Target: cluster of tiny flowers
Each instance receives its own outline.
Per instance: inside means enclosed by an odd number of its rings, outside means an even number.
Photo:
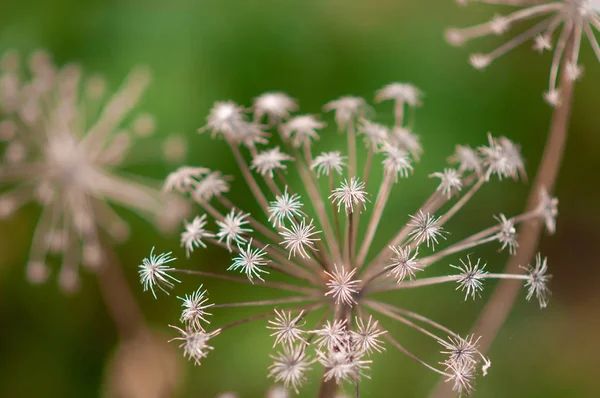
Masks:
[[[178,225],[184,216],[177,218],[177,213],[190,206],[179,198],[171,196],[176,203],[166,203],[157,183],[153,186],[132,176],[121,175],[117,170],[129,157],[129,150],[135,138],[148,136],[155,128],[153,118],[145,113],[133,118],[131,114],[138,103],[150,80],[150,74],[147,69],[139,67],[131,71],[116,94],[108,95],[105,79],[97,75],[86,77],[79,65],[73,64],[57,67],[45,51],[33,52],[25,63],[17,52],[9,51],[2,56],[0,64],[0,140],[3,148],[0,166],[0,181],[4,186],[0,198],[0,218],[9,217],[27,203],[36,202],[43,208],[32,239],[28,264],[26,270],[28,279],[34,283],[40,283],[48,279],[49,271],[47,260],[50,254],[58,254],[62,259],[58,280],[62,289],[72,291],[79,286],[79,264],[95,270],[105,262],[103,234],[119,242],[129,236],[129,225],[112,209],[114,204],[127,208],[165,227]]]
[[[539,19],[537,23],[489,53],[475,53],[470,56],[470,63],[477,69],[484,69],[494,60],[527,41],[532,40],[534,50],[539,52],[550,51],[554,52],[550,75],[549,88],[544,94],[545,100],[553,106],[561,105],[561,90],[558,79],[560,69],[564,68],[565,76],[572,81],[580,79],[583,74],[583,67],[579,63],[580,44],[586,36],[596,56],[600,62],[600,47],[595,32],[600,30],[600,0],[545,0],[541,1],[519,0],[500,0],[496,1],[480,0],[456,0],[464,6],[469,2],[477,2],[516,6],[521,9],[507,15],[495,15],[490,21],[470,27],[461,29],[452,28],[447,30],[446,37],[449,43],[459,46],[471,39],[489,35],[501,36],[510,30],[515,25],[531,19]]]
[[[182,167],[169,175],[164,188],[189,197],[204,211],[185,223],[180,242],[188,256],[211,243],[231,253],[230,274],[199,270],[178,270],[170,266],[171,257],[152,255],[140,265],[140,277],[146,290],[168,290],[177,281],[169,274],[180,271],[203,278],[213,278],[279,290],[283,296],[274,299],[212,305],[212,309],[255,306],[271,307],[267,312],[220,326],[210,333],[203,328],[211,306],[203,289],[183,298],[184,306],[180,319],[184,326],[177,328],[185,355],[199,364],[213,348],[207,342],[225,330],[244,323],[268,319],[267,327],[274,340],[275,353],[268,375],[296,393],[308,380],[308,373],[320,364],[323,384],[336,383],[342,388],[350,383],[356,392],[361,379],[368,376],[370,364],[390,345],[448,380],[458,394],[471,394],[479,367],[485,376],[491,362],[478,351],[477,336],[463,337],[425,316],[381,301],[379,293],[455,282],[467,299],[479,297],[487,279],[509,278],[522,281],[528,290],[527,299],[535,297],[543,308],[549,299],[547,263],[541,256],[521,274],[497,274],[486,271],[484,261],[468,256],[461,257],[458,267],[445,258],[492,242],[512,254],[517,251],[516,225],[543,220],[549,232],[554,232],[558,201],[544,191],[535,210],[512,217],[500,214],[493,225],[440,250],[449,235],[445,225],[483,186],[493,180],[522,179],[524,169],[519,147],[507,138],[488,135],[487,144],[476,148],[458,145],[447,169],[429,175],[440,183],[419,208],[407,216],[385,246],[376,248],[373,243],[393,187],[411,175],[423,150],[418,136],[408,128],[404,119],[407,109],[421,105],[421,91],[407,83],[392,83],[377,92],[375,101],[393,101],[395,117],[392,127],[367,119],[376,113],[364,98],[346,96],[325,105],[324,111],[333,113],[337,129],[347,136],[347,151],[342,148],[313,156],[315,142],[326,125],[317,115],[294,114],[299,108],[295,100],[282,93],[270,93],[257,97],[249,109],[230,101],[216,102],[200,132],[211,131],[214,138],[225,140],[261,212],[250,214],[226,198],[232,178],[198,165]],[[383,329],[380,316],[415,329],[442,345],[440,366],[425,363],[401,344],[390,330]],[[289,174],[297,171],[302,184],[290,185]],[[370,177],[378,169],[383,173],[381,183],[375,184]],[[435,263],[443,276],[426,276]],[[318,312],[323,313],[318,322],[308,321]],[[270,139],[277,142],[272,148],[263,148]],[[361,135],[366,148],[356,148]],[[279,273],[289,278],[285,283],[276,278]],[[373,164],[378,156],[382,158],[380,169]]]

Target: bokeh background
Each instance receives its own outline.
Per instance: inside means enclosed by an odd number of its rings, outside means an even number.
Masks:
[[[145,63],[153,70],[153,83],[139,108],[156,116],[158,132],[149,143],[134,150],[132,171],[160,179],[179,165],[165,164],[160,155],[160,142],[176,132],[189,138],[186,164],[208,166],[238,177],[231,196],[239,205],[253,207],[226,145],[196,134],[214,100],[231,99],[248,106],[253,97],[267,90],[282,90],[299,99],[302,112],[317,113],[324,102],[346,93],[372,99],[375,90],[392,81],[412,82],[426,92],[424,106],[417,111],[415,128],[421,135],[425,153],[410,180],[397,186],[376,244],[381,244],[436,186],[426,175],[442,168],[457,143],[484,145],[488,130],[521,143],[530,177],[536,173],[552,112],[540,97],[547,84],[550,55],[540,56],[525,45],[479,72],[467,65],[468,51],[486,50],[501,42],[496,38],[484,39],[457,50],[443,40],[444,28],[477,23],[503,10],[486,4],[460,8],[450,0],[302,0],[172,0],[168,1],[100,0],[4,0],[0,5],[0,51],[48,49],[58,64],[77,61],[89,72],[103,73],[115,89],[132,66]],[[541,312],[534,302],[526,302],[523,294],[490,352],[493,364],[489,375],[478,380],[476,397],[600,397],[599,367],[600,303],[598,247],[600,218],[598,97],[600,66],[586,43],[580,60],[586,66],[584,79],[578,83],[567,149],[556,192],[560,200],[557,234],[544,237],[540,250],[550,258],[553,295],[549,307]],[[0,397],[81,397],[110,396],[110,359],[119,345],[119,337],[99,293],[96,277],[84,271],[81,291],[69,297],[59,293],[53,278],[45,285],[32,287],[24,279],[24,265],[39,209],[29,205],[13,217],[0,223]],[[242,397],[261,397],[271,383],[266,377],[272,343],[262,321],[230,331],[215,340],[216,349],[199,369],[180,359],[178,397],[212,397],[223,391],[235,391]],[[134,216],[124,212],[134,231],[129,242],[115,247],[127,277],[149,323],[167,339],[175,333],[166,326],[177,321],[180,303],[174,296],[193,291],[201,280],[187,277],[169,298],[142,293],[135,268],[152,247],[174,251],[180,268],[222,269],[229,262],[227,253],[217,250],[198,251],[187,261],[175,235],[163,236]],[[377,356],[362,390],[365,397],[424,397],[433,389],[438,377],[389,346],[386,354]],[[452,285],[392,296],[393,302],[431,317],[465,334],[492,291],[491,282],[480,300],[465,302]],[[453,236],[464,236],[490,224],[497,213],[517,214],[523,208],[529,184],[509,182],[489,184],[448,227]],[[403,343],[429,361],[436,361],[438,346],[399,325],[390,326]],[[213,301],[224,302],[256,297],[253,288],[205,280]],[[475,251],[488,262],[489,270],[501,270],[508,257],[491,246]],[[219,310],[213,318],[216,325],[238,318],[249,311]],[[322,148],[343,145],[331,122]],[[389,107],[377,107],[379,121],[392,121]],[[314,378],[300,396],[314,396],[318,383]]]

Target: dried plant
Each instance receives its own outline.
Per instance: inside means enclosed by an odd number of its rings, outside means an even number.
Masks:
[[[545,51],[554,51],[548,89],[544,94],[545,100],[554,107],[560,105],[565,98],[559,86],[559,69],[564,68],[566,77],[571,81],[577,80],[583,76],[583,68],[579,63],[579,54],[584,35],[589,42],[596,56],[600,62],[600,47],[593,31],[600,31],[600,1],[594,0],[457,0],[459,4],[465,5],[469,2],[476,2],[492,4],[514,6],[521,9],[507,15],[495,15],[489,22],[462,29],[451,28],[447,30],[446,35],[448,42],[454,45],[461,45],[469,40],[489,35],[501,36],[511,30],[514,25],[533,19],[539,19],[538,23],[516,36],[489,53],[475,53],[471,55],[470,62],[476,69],[483,69],[496,59],[529,40],[533,40],[533,49],[541,53]],[[558,36],[555,46],[554,36]]]
[[[45,51],[36,51],[29,57],[27,65],[23,66],[18,52],[6,52],[2,59],[0,81],[0,137],[4,143],[3,158],[0,167],[0,179],[9,188],[0,195],[0,217],[8,217],[28,202],[36,202],[42,206],[42,212],[33,236],[26,274],[32,283],[44,282],[49,275],[48,255],[54,253],[63,258],[58,279],[62,289],[72,291],[79,286],[79,264],[95,270],[105,264],[106,256],[102,234],[120,242],[129,236],[129,225],[111,208],[112,203],[124,207],[165,227],[181,221],[177,214],[186,208],[181,199],[170,197],[178,203],[164,207],[165,196],[160,191],[160,185],[137,176],[117,171],[128,159],[128,152],[136,136],[148,136],[155,128],[151,115],[142,114],[132,119],[130,114],[138,103],[150,79],[149,70],[137,67],[128,76],[116,94],[108,95],[105,80],[99,76],[84,77],[80,66],[71,64],[58,68]]]
[[[262,212],[251,214],[227,200],[231,178],[203,167],[183,167],[170,174],[164,188],[187,195],[206,212],[186,224],[180,240],[188,255],[209,243],[226,249],[234,257],[228,271],[244,274],[239,276],[203,271],[172,268],[170,253],[145,259],[138,269],[145,289],[167,291],[177,280],[171,274],[181,273],[276,289],[285,293],[281,298],[235,303],[207,304],[207,293],[201,288],[185,299],[177,338],[186,356],[198,364],[213,350],[213,339],[225,331],[240,324],[270,318],[267,326],[277,348],[268,375],[296,392],[307,381],[307,373],[319,363],[323,368],[320,397],[334,396],[338,384],[351,383],[357,395],[360,377],[367,377],[372,358],[384,350],[384,340],[429,369],[444,376],[458,394],[471,394],[478,365],[485,375],[491,363],[478,349],[478,337],[462,336],[423,315],[380,301],[379,293],[452,283],[468,297],[476,298],[490,279],[520,280],[528,289],[527,299],[535,297],[543,309],[548,300],[546,259],[540,256],[524,275],[489,273],[481,260],[466,254],[457,265],[448,265],[447,256],[470,251],[481,245],[496,242],[501,249],[516,250],[515,225],[542,219],[553,230],[557,200],[544,196],[535,209],[511,218],[501,214],[496,224],[438,250],[448,237],[445,224],[489,181],[521,178],[524,170],[518,146],[506,138],[488,137],[487,144],[476,149],[460,145],[451,160],[458,167],[430,175],[440,180],[439,186],[412,215],[405,217],[390,213],[401,226],[385,245],[375,250],[373,243],[394,185],[411,175],[422,149],[417,136],[404,123],[405,109],[421,104],[421,91],[408,84],[390,84],[377,93],[377,101],[392,100],[395,105],[395,124],[390,128],[365,119],[366,100],[347,96],[325,105],[324,110],[335,112],[336,123],[347,138],[347,156],[341,156],[341,150],[313,156],[313,147],[326,123],[313,115],[289,116],[297,107],[296,101],[280,93],[258,97],[250,111],[230,101],[215,103],[201,132],[211,131],[213,138],[222,139],[229,145],[242,174]],[[379,324],[381,315],[423,333],[442,346],[439,366],[427,363],[415,355]],[[261,306],[272,307],[268,312],[205,330],[210,309]],[[268,142],[269,128],[260,124],[265,116],[272,129],[279,133],[281,144],[271,149],[258,149]],[[371,180],[375,156],[382,156],[382,183]],[[357,155],[357,135],[364,137],[366,156]],[[302,187],[293,187],[287,176],[297,170]],[[307,315],[318,311],[323,313],[320,321],[307,325]],[[277,273],[293,279],[293,283],[278,281]],[[368,218],[360,213],[369,206],[372,210]],[[437,267],[441,276],[426,275]],[[359,233],[361,221],[366,224],[364,235]],[[241,152],[245,146],[250,160]],[[210,229],[208,216],[215,220]]]

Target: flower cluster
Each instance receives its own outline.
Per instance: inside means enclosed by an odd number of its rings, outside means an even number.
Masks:
[[[561,91],[558,80],[559,70],[564,67],[565,76],[572,81],[580,79],[583,74],[583,67],[578,63],[581,44],[585,35],[600,62],[600,50],[595,31],[600,31],[600,0],[545,0],[541,1],[519,0],[456,0],[463,5],[469,2],[479,2],[515,6],[521,9],[507,15],[496,15],[488,22],[462,29],[451,28],[447,30],[446,37],[449,43],[459,46],[469,40],[488,35],[502,36],[515,25],[531,19],[538,19],[537,23],[489,53],[475,53],[470,56],[470,62],[476,69],[483,69],[496,59],[529,40],[533,40],[533,49],[541,53],[545,51],[554,51],[550,74],[549,89],[544,94],[545,100],[553,106],[561,105]],[[554,46],[554,36],[558,37]]]
[[[104,79],[96,75],[85,77],[79,65],[71,64],[59,68],[55,66],[47,53],[42,51],[33,52],[24,66],[18,53],[9,51],[3,55],[0,67],[0,134],[3,150],[0,166],[0,181],[7,187],[0,195],[0,218],[9,217],[28,202],[36,202],[42,206],[42,211],[33,236],[27,269],[28,280],[35,283],[43,282],[48,276],[47,257],[54,252],[62,257],[62,266],[58,277],[61,288],[70,291],[78,286],[78,270],[80,263],[91,269],[99,268],[105,260],[103,234],[117,241],[125,240],[129,233],[129,226],[110,205],[115,204],[129,209],[166,227],[177,225],[185,215],[178,217],[177,213],[188,207],[180,198],[171,196],[175,204],[165,201],[157,183],[155,187],[135,176],[119,173],[117,169],[128,159],[128,152],[135,136],[148,136],[155,128],[153,118],[144,113],[133,119],[130,115],[138,103],[150,80],[148,69],[138,67],[129,74],[118,91],[109,97]]]
[[[233,307],[266,306],[273,309],[206,332],[200,325],[206,321],[206,293],[199,291],[184,299],[183,328],[178,328],[185,354],[199,364],[213,348],[206,342],[225,330],[240,324],[270,318],[267,327],[277,349],[268,375],[296,392],[307,380],[307,373],[319,363],[323,368],[322,383],[352,384],[357,390],[360,379],[367,376],[374,357],[384,352],[384,341],[436,373],[444,376],[459,394],[470,394],[479,366],[485,375],[491,362],[479,352],[476,335],[463,337],[421,314],[385,303],[377,296],[382,292],[453,283],[469,298],[478,297],[488,279],[510,278],[523,281],[528,290],[527,299],[535,297],[544,308],[549,297],[546,259],[541,257],[522,274],[498,274],[486,271],[483,261],[465,255],[458,266],[448,264],[447,257],[493,242],[511,254],[517,250],[515,225],[543,219],[550,232],[554,231],[557,201],[543,192],[536,210],[511,217],[501,214],[491,226],[441,249],[448,236],[446,225],[484,185],[493,180],[519,179],[525,174],[519,147],[507,138],[488,135],[487,144],[475,149],[460,145],[450,160],[455,167],[431,174],[440,183],[423,205],[401,221],[394,212],[394,223],[401,225],[385,246],[375,249],[374,240],[394,186],[411,174],[423,152],[417,135],[408,129],[403,118],[407,108],[421,105],[421,91],[409,84],[394,83],[377,92],[376,101],[394,101],[395,123],[389,127],[365,118],[375,113],[363,98],[345,97],[328,103],[323,110],[333,112],[338,129],[346,134],[348,149],[313,155],[314,145],[326,124],[314,115],[293,115],[298,108],[295,100],[281,93],[260,95],[249,110],[230,101],[215,103],[201,132],[208,130],[228,143],[244,178],[262,213],[250,214],[226,199],[232,178],[202,167],[182,167],[168,176],[164,189],[187,195],[206,212],[186,223],[180,241],[188,256],[210,243],[231,252],[233,258],[228,270],[242,275],[228,275],[201,270],[184,270],[186,274],[281,290],[282,298],[213,305],[212,309]],[[391,332],[383,328],[380,316],[420,331],[442,346],[440,367],[425,363],[401,344]],[[180,270],[156,266],[149,272],[150,260],[139,266],[145,288],[171,288],[173,280],[166,275]],[[280,135],[272,149],[262,149],[272,134]],[[293,187],[288,177],[295,170],[303,183]],[[382,170],[382,183],[375,184],[372,179],[373,170]],[[321,312],[320,322],[308,324],[308,315]],[[357,147],[359,135],[364,137],[364,156]],[[280,282],[276,274],[288,275],[294,282]],[[376,157],[381,157],[381,168],[374,167]],[[442,276],[430,275],[437,267]]]

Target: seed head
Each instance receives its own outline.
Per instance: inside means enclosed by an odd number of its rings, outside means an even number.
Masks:
[[[297,148],[303,145],[310,145],[312,140],[318,140],[319,138],[317,131],[325,127],[325,123],[317,120],[313,115],[302,115],[300,116],[296,116],[292,118],[287,122],[281,126],[282,135],[285,139],[290,140],[293,146]]]
[[[270,335],[275,337],[275,341],[273,346],[274,348],[277,344],[288,345],[292,345],[301,342],[305,344],[308,344],[306,340],[301,336],[306,332],[304,330],[300,329],[305,323],[300,324],[301,320],[303,319],[304,311],[301,311],[296,317],[292,317],[292,313],[289,311],[280,311],[275,309],[276,316],[275,320],[269,320],[268,323],[272,326],[267,326],[267,328],[276,331]]]
[[[341,211],[341,207],[344,206],[347,214],[355,212],[355,206],[360,206],[361,204],[364,210],[368,201],[367,196],[368,194],[365,190],[365,184],[359,181],[357,177],[352,177],[349,183],[347,179],[343,181],[341,187],[335,189],[329,197],[338,207],[338,212]]]
[[[459,173],[462,173],[470,171],[476,172],[478,175],[481,174],[482,168],[482,162],[479,156],[475,150],[468,146],[457,145],[456,147],[455,154],[449,158],[449,161],[454,164],[458,164],[459,165],[458,169]]]
[[[207,304],[208,300],[207,294],[208,294],[206,290],[202,290],[202,284],[196,291],[190,295],[186,295],[182,298],[178,297],[182,302],[183,310],[181,316],[180,321],[185,324],[191,329],[204,331],[201,322],[211,323],[205,318],[208,316],[213,315],[206,311],[206,310],[215,304]]]
[[[210,169],[199,167],[192,167],[184,166],[169,174],[163,187],[163,191],[166,192],[176,191],[182,193],[186,193],[194,191],[201,178],[210,173]]]
[[[193,199],[199,202],[205,201],[209,201],[214,197],[218,197],[230,191],[230,183],[231,177],[227,176],[223,176],[221,172],[216,171],[208,174],[201,180],[197,182],[191,195]]]
[[[174,326],[168,325],[179,332],[181,335],[170,340],[171,341],[181,341],[180,347],[184,349],[184,356],[194,361],[195,364],[199,366],[201,364],[201,360],[207,357],[208,353],[213,350],[212,346],[208,345],[208,341],[220,333],[220,329],[210,332],[189,328],[184,329]]]
[[[275,125],[279,123],[284,119],[288,119],[291,112],[297,111],[298,107],[297,102],[292,98],[281,92],[267,92],[255,98],[253,104],[255,120],[259,121],[266,115],[268,119],[268,123],[271,125]]]
[[[317,175],[319,178],[321,175],[325,175],[329,176],[334,170],[338,175],[341,175],[346,164],[343,160],[347,158],[343,156],[339,151],[333,151],[331,152],[324,152],[317,156],[312,162],[311,169],[316,169]]]
[[[399,284],[408,276],[410,280],[415,279],[416,272],[423,270],[423,266],[417,261],[418,252],[417,248],[411,257],[411,248],[398,246],[399,247],[390,247],[394,254],[389,265],[387,265],[385,269],[389,270],[388,276],[393,276]]]
[[[423,152],[422,146],[421,146],[418,135],[405,128],[399,127],[395,127],[392,131],[392,133],[389,138],[391,143],[409,152],[416,161],[420,161],[420,156]]]
[[[537,210],[544,222],[547,230],[550,234],[554,234],[556,229],[556,218],[558,214],[558,199],[549,195],[548,191],[544,188],[542,188],[539,195],[539,202]]]
[[[368,145],[371,150],[377,151],[380,145],[382,145],[388,141],[389,132],[388,128],[380,124],[372,122],[366,119],[362,118],[360,121],[359,129],[358,132],[364,136],[365,144]]]
[[[265,258],[266,254],[265,249],[267,247],[261,249],[252,247],[252,238],[245,248],[242,246],[238,246],[239,255],[233,259],[233,263],[227,270],[240,270],[240,272],[245,273],[249,280],[252,282],[255,277],[263,281],[261,274],[268,274],[269,272],[261,268],[262,266],[266,266],[270,260]]]
[[[377,91],[374,101],[378,103],[387,100],[393,100],[401,103],[405,103],[412,107],[419,106],[421,105],[422,92],[412,84],[400,83],[392,83]]]
[[[536,261],[535,266],[528,265],[527,267],[521,267],[526,270],[528,274],[528,278],[525,285],[528,289],[527,300],[530,300],[535,295],[539,303],[541,309],[546,308],[551,293],[547,286],[548,283],[552,276],[547,274],[547,257],[542,258],[541,252],[536,255]]]
[[[387,143],[383,145],[382,151],[385,155],[385,158],[382,162],[387,173],[394,175],[396,183],[398,181],[398,177],[407,178],[413,170],[410,157],[407,151],[396,146]]]
[[[305,347],[303,344],[292,346],[284,346],[283,351],[279,352],[275,355],[271,356],[273,363],[269,368],[270,371],[269,376],[274,378],[276,382],[283,382],[285,388],[292,388],[297,393],[299,393],[299,389],[306,381],[305,373],[310,371],[310,365],[315,362],[306,356]]]
[[[381,352],[385,349],[379,337],[387,332],[380,329],[378,320],[373,320],[370,315],[366,324],[362,319],[357,317],[355,318],[356,324],[356,331],[351,331],[352,339],[357,348],[358,351],[366,352],[370,354],[374,351]]]
[[[176,270],[168,265],[165,265],[177,259],[171,257],[171,252],[153,255],[154,247],[152,247],[149,258],[144,258],[142,262],[139,266],[139,271],[140,281],[143,286],[144,291],[150,290],[156,300],[155,286],[158,288],[168,295],[169,295],[168,289],[172,289],[174,286],[174,282],[180,283],[181,282],[167,273],[170,271]]]
[[[290,195],[288,192],[288,187],[286,186],[282,195],[277,195],[274,201],[270,202],[268,210],[270,215],[268,221],[271,222],[274,227],[282,227],[285,220],[292,221],[306,214],[301,210],[303,206],[300,196],[297,194]]]
[[[180,243],[181,247],[185,247],[186,255],[188,258],[195,248],[201,247],[206,248],[207,246],[202,239],[214,237],[215,235],[205,229],[207,222],[207,216],[205,213],[204,215],[195,217],[191,223],[185,222],[185,231],[181,233]]]
[[[325,274],[331,279],[326,284],[329,289],[325,294],[325,296],[331,295],[335,300],[336,304],[342,303],[349,306],[356,304],[355,296],[359,291],[357,287],[361,280],[354,280],[352,279],[357,270],[358,269],[354,268],[348,272],[342,267],[335,265],[334,268],[334,272],[330,273],[325,270]]]
[[[457,193],[461,191],[462,187],[462,181],[459,172],[454,169],[447,168],[442,172],[431,173],[429,177],[440,178],[440,184],[436,190],[440,192],[448,198],[450,199],[453,193]]]
[[[263,151],[256,155],[252,161],[252,165],[251,168],[257,170],[257,172],[264,176],[268,176],[272,178],[274,174],[274,171],[279,169],[283,170],[287,168],[283,162],[293,160],[292,157],[280,151],[279,147],[275,147],[275,148],[268,150]]]
[[[504,250],[507,246],[509,249],[509,254],[514,255],[518,246],[518,236],[516,232],[516,228],[514,226],[514,219],[507,219],[503,213],[498,216],[494,218],[500,223],[501,231],[496,235],[498,240],[502,245],[501,250]]]
[[[322,231],[315,231],[312,219],[308,225],[303,217],[300,223],[292,222],[291,228],[282,227],[282,231],[280,233],[283,238],[282,243],[289,252],[289,258],[298,254],[305,259],[310,257],[306,249],[312,250],[316,250],[315,246],[315,242],[321,239],[313,237]]]
[[[365,100],[359,97],[345,96],[329,102],[323,107],[323,111],[326,112],[335,111],[335,117],[336,123],[341,131],[347,127],[349,123],[363,116],[368,107]]]
[[[425,242],[428,248],[431,244],[432,249],[435,250],[435,244],[438,244],[438,238],[446,239],[444,235],[447,233],[438,223],[441,217],[436,218],[428,213],[423,213],[420,209],[419,212],[416,216],[410,215],[411,221],[407,224],[415,228],[409,233],[415,239],[417,246]]]
[[[247,219],[250,215],[232,209],[230,213],[227,214],[223,220],[217,220],[216,223],[219,228],[217,235],[219,241],[221,242],[224,240],[230,253],[231,251],[231,243],[242,244],[248,241],[247,240],[246,236],[253,231],[249,228],[244,227],[249,223]]]
[[[469,295],[475,300],[475,295],[479,295],[482,290],[483,292],[483,281],[487,273],[485,270],[485,263],[480,268],[480,263],[481,259],[477,259],[476,263],[472,265],[471,258],[467,255],[467,261],[460,260],[462,266],[449,265],[452,267],[460,271],[457,281],[458,285],[456,290],[461,289],[462,291],[466,291],[465,296],[466,301]]]
[[[315,343],[320,348],[325,347],[329,350],[332,350],[343,345],[344,339],[346,335],[346,320],[338,319],[331,323],[328,319],[324,326],[320,329],[312,332],[317,336]]]

